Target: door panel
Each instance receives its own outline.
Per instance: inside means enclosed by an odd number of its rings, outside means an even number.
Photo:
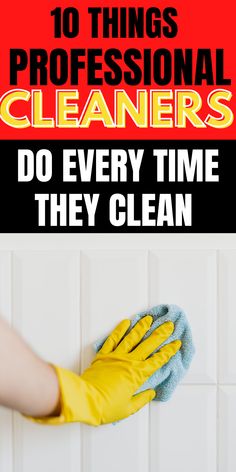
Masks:
[[[172,250],[170,251],[151,251],[150,256],[150,301],[151,305],[159,303],[173,303],[181,306],[186,312],[188,316],[194,336],[194,340],[197,354],[194,359],[189,372],[184,380],[184,383],[212,383],[216,382],[216,370],[217,312],[216,304],[217,300],[216,252],[212,251],[178,251]]]
[[[90,251],[82,254],[82,279],[81,306],[83,350],[82,363],[83,367],[87,366],[94,355],[91,347],[93,342],[100,336],[106,335],[115,325],[120,319],[129,317],[147,306],[147,253],[143,251]],[[148,472],[148,406],[138,414],[116,425],[107,425],[98,429],[83,427],[83,470],[87,472],[108,471],[116,472],[134,470],[138,472]]]
[[[29,252],[14,252],[13,257],[13,323],[33,347],[44,359],[72,369],[78,366],[80,354],[79,276],[79,254],[75,252],[55,252],[39,251]],[[39,472],[46,471],[69,472],[80,471],[81,458],[80,449],[80,425],[57,427],[48,427],[32,424],[15,413],[14,427],[15,457],[15,472]]]

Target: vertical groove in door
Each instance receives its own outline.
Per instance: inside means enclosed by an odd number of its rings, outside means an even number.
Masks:
[[[81,276],[80,272],[81,268],[81,262],[80,251],[74,252],[75,262],[75,269],[74,292],[75,296],[74,311],[75,316],[74,321],[74,333],[72,334],[73,338],[74,350],[74,361],[73,370],[78,374],[80,374],[81,368],[81,304]],[[70,445],[70,467],[69,472],[82,472],[82,438],[81,425],[77,423],[69,425]]]
[[[147,466],[148,472],[151,472],[151,460],[152,454],[151,435],[151,403],[148,407],[148,455],[148,464]],[[150,293],[150,286],[151,288],[150,280],[151,276],[150,267],[150,250],[148,250],[147,253],[147,299],[148,307],[152,308],[151,307],[151,305],[150,298],[151,300]]]
[[[216,252],[216,282],[217,286],[216,293],[216,306],[217,328],[217,346],[216,353],[217,375],[217,381],[216,414],[216,426],[217,424],[216,431],[216,464],[217,472],[219,472],[219,467],[220,467],[219,463],[220,439],[220,396],[219,384],[220,378],[220,350],[220,297],[219,288],[220,284],[219,263],[219,249]]]

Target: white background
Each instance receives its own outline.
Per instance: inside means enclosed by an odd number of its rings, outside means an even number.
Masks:
[[[134,416],[117,425],[94,428],[77,424],[58,427],[48,427],[32,424],[14,413],[0,408],[0,472],[174,472],[236,472],[235,440],[236,436],[236,317],[235,304],[236,282],[236,235],[131,235],[57,235],[0,235],[0,311],[24,336],[37,352],[47,360],[77,371],[87,366],[92,356],[92,342],[110,331],[119,320],[160,303],[175,303],[183,307],[187,313],[192,327],[197,352],[189,373],[168,403],[153,403]]]

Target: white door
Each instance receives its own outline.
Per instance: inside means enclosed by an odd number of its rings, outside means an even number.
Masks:
[[[188,374],[175,393],[172,400],[165,404],[155,402],[132,417],[118,424],[94,428],[75,424],[58,427],[46,427],[30,423],[15,413],[0,408],[0,472],[174,472],[234,472],[236,468],[235,442],[236,432],[236,316],[234,299],[236,276],[236,235],[135,235],[0,235],[0,311],[24,336],[36,351],[47,360],[78,372],[88,365],[93,356],[92,344],[96,339],[110,331],[119,320],[159,303],[176,303],[183,307],[188,314],[192,328],[196,347],[196,355]]]

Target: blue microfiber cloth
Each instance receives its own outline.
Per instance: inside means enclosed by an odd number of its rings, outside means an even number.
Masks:
[[[169,400],[178,384],[184,376],[190,365],[195,351],[192,339],[191,330],[186,316],[183,310],[179,307],[175,305],[170,305],[162,304],[151,309],[137,314],[132,321],[130,329],[143,317],[149,314],[153,316],[153,322],[149,330],[146,334],[143,339],[147,338],[156,328],[165,322],[171,321],[176,325],[173,333],[166,342],[161,345],[157,350],[158,351],[161,347],[170,342],[178,339],[182,341],[182,345],[180,351],[164,366],[153,374],[138,391],[137,393],[151,388],[156,390],[157,395],[154,400],[164,402]],[[101,348],[105,340],[105,339],[95,342],[94,347],[96,352]]]

